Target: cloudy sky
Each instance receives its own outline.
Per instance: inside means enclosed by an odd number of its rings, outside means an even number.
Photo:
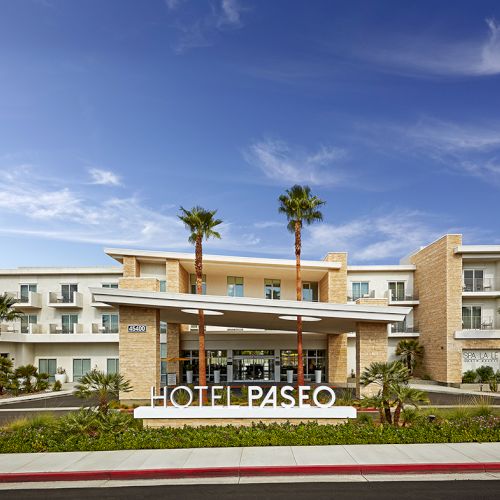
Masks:
[[[267,0],[0,0],[0,268],[33,265],[98,265],[112,262],[101,252],[104,245],[188,251],[187,233],[177,218],[178,206],[216,208],[224,221],[223,240],[206,244],[211,253],[292,257],[292,238],[277,210],[277,196],[293,183],[306,183],[325,201],[324,221],[304,231],[304,257],[321,259],[327,251],[349,251],[351,263],[396,263],[404,255],[446,232],[462,232],[466,243],[500,243],[500,3],[496,1],[402,1]]]

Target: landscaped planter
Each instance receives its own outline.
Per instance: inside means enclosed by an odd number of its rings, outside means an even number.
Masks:
[[[58,381],[62,384],[66,383],[67,381],[67,374],[65,373],[61,374],[57,373],[54,375],[56,383]]]

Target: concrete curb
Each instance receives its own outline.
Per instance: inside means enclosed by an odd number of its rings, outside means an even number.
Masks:
[[[198,478],[231,477],[307,475],[356,475],[379,474],[421,474],[444,473],[484,473],[500,471],[500,462],[475,462],[470,463],[385,464],[327,465],[268,466],[196,468],[175,468],[132,470],[109,470],[9,473],[0,473],[0,483],[66,481],[115,480]]]

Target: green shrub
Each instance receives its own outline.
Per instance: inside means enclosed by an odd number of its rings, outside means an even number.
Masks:
[[[480,383],[488,383],[495,375],[493,368],[490,366],[482,366],[478,368],[477,368],[476,372]]]
[[[58,380],[56,380],[53,385],[52,388],[53,391],[61,391],[62,387],[62,385],[60,381]]]
[[[477,372],[474,370],[468,370],[462,374],[462,382],[465,383],[475,383],[478,377]]]

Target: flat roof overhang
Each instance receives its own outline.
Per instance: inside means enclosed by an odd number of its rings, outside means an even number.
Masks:
[[[115,306],[129,306],[158,308],[161,312],[161,319],[168,322],[184,324],[198,324],[197,310],[213,311],[220,314],[205,314],[206,325],[239,328],[252,328],[269,330],[296,331],[296,316],[314,318],[314,321],[304,321],[304,331],[319,333],[338,333],[355,331],[357,322],[375,322],[388,324],[404,320],[411,311],[410,307],[360,305],[354,304],[337,304],[321,302],[304,302],[284,300],[273,300],[243,297],[235,297],[142,291],[119,289],[90,288],[91,292],[94,296],[94,301],[101,302]],[[293,319],[282,319],[283,315]]]

